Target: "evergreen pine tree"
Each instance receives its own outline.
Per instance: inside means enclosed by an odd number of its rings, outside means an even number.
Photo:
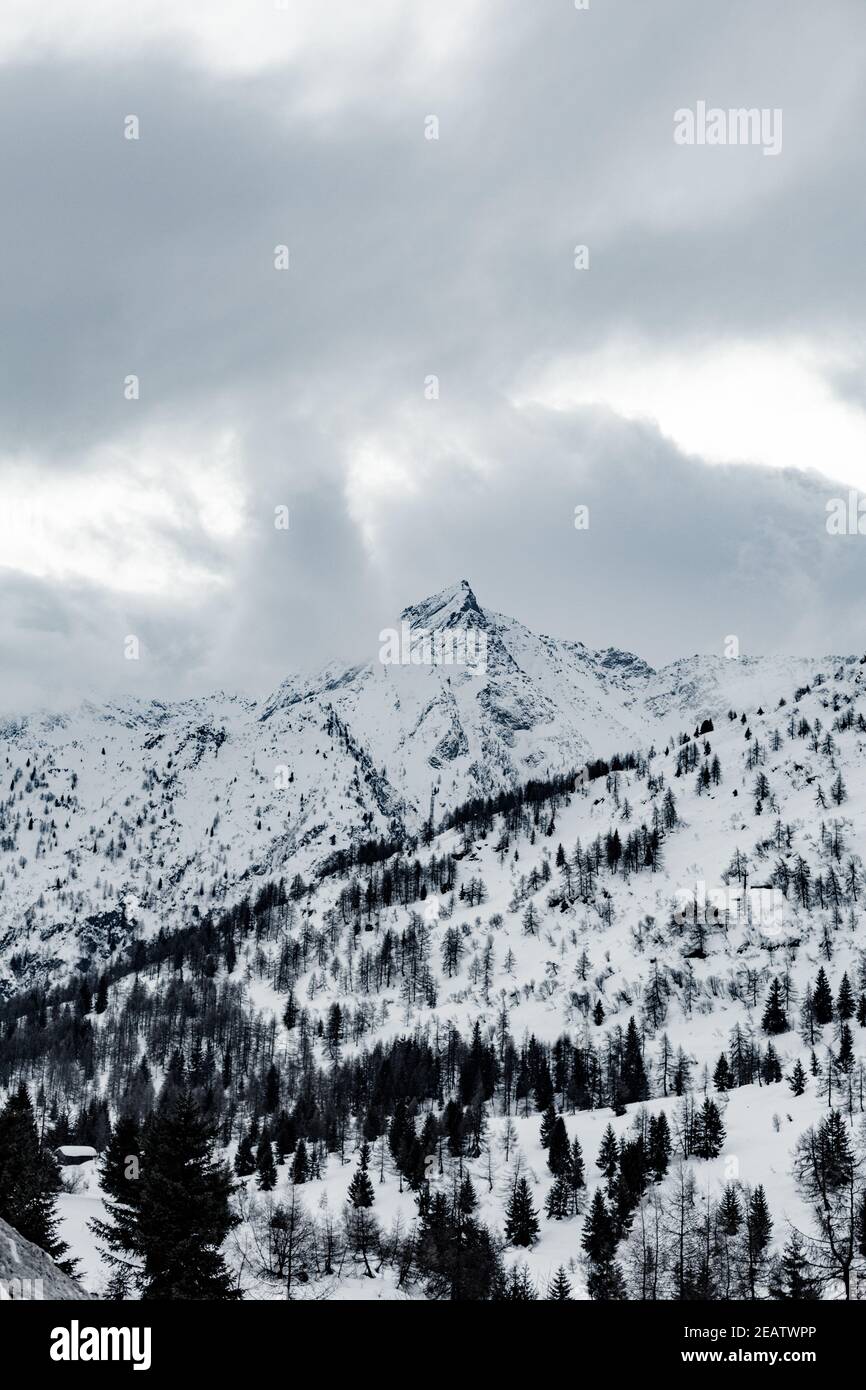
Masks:
[[[640,1040],[634,1018],[632,1015],[627,1026],[620,1077],[623,1101],[627,1104],[646,1099],[649,1093],[649,1088],[645,1071]]]
[[[527,1267],[524,1263],[520,1268],[512,1267],[509,1274],[500,1279],[498,1297],[503,1301],[536,1301],[538,1296]]]
[[[655,1181],[660,1182],[667,1172],[672,1148],[669,1126],[665,1112],[661,1111],[657,1116],[651,1118],[649,1134],[649,1162]]]
[[[619,1149],[613,1128],[609,1123],[604,1132],[596,1165],[608,1182],[616,1176],[619,1159]]]
[[[551,1172],[557,1176],[566,1173],[570,1160],[571,1151],[565,1124],[560,1115],[556,1120],[551,1131],[548,1153],[548,1165]]]
[[[268,1114],[275,1114],[279,1108],[280,1090],[280,1075],[276,1065],[272,1063],[266,1075],[265,1088],[265,1109]]]
[[[309,1176],[309,1160],[305,1142],[303,1138],[297,1141],[292,1168],[292,1182],[297,1184],[306,1182]]]
[[[806,1073],[799,1058],[797,1058],[793,1068],[791,1074],[788,1078],[788,1083],[794,1096],[800,1096],[804,1094],[807,1083]]]
[[[372,1207],[375,1197],[368,1171],[369,1159],[369,1145],[364,1141],[361,1146],[359,1153],[359,1166],[353,1176],[348,1189],[348,1200],[354,1209],[366,1209]]]
[[[129,1297],[137,1276],[136,1242],[139,1200],[141,1189],[141,1133],[135,1117],[125,1112],[119,1117],[103,1159],[101,1173],[101,1186],[106,1196],[104,1203],[106,1220],[93,1220],[89,1224],[102,1246],[105,1259],[114,1269],[109,1288],[109,1297],[123,1299]]]
[[[746,1212],[746,1244],[749,1288],[752,1300],[757,1297],[757,1286],[766,1261],[766,1254],[772,1231],[773,1224],[762,1185],[758,1185],[750,1197]]]
[[[539,1228],[538,1215],[533,1206],[526,1177],[520,1177],[514,1185],[506,1210],[505,1234],[508,1244],[529,1247],[537,1239]]]
[[[108,1003],[108,976],[104,971],[99,978],[96,997],[94,1003],[94,1010],[97,1014],[101,1014],[106,1011]]]
[[[583,1248],[591,1262],[598,1263],[611,1259],[616,1248],[615,1226],[600,1188],[596,1188],[591,1205],[584,1224],[581,1242]]]
[[[818,1025],[822,1026],[832,1021],[834,1012],[832,995],[825,971],[823,966],[819,968],[813,993],[813,1005],[815,1021]]]
[[[270,1134],[268,1127],[264,1125],[256,1153],[256,1169],[258,1176],[258,1186],[261,1191],[272,1191],[277,1184],[277,1174]]]
[[[545,1205],[545,1213],[548,1219],[562,1220],[570,1215],[572,1201],[569,1180],[565,1173],[560,1173],[556,1178],[548,1194]]]
[[[549,1147],[552,1132],[557,1119],[556,1111],[552,1102],[545,1110],[542,1116],[539,1135],[540,1143],[543,1148]]]
[[[471,1217],[478,1205],[478,1199],[470,1177],[467,1173],[461,1182],[456,1203],[456,1211],[462,1225],[465,1225],[466,1218]]]
[[[796,1230],[792,1229],[781,1255],[773,1262],[768,1281],[769,1298],[776,1301],[818,1301],[821,1297],[821,1282],[808,1258],[802,1238]]]
[[[235,1173],[240,1177],[250,1176],[256,1169],[256,1159],[250,1134],[246,1132],[242,1137],[239,1143],[234,1162]]]
[[[585,1186],[585,1171],[583,1155],[579,1141],[577,1137],[573,1140],[568,1170],[568,1177],[570,1196],[570,1215],[577,1214],[581,1203],[582,1193]]]
[[[765,1084],[774,1084],[782,1081],[782,1067],[777,1053],[772,1043],[768,1043],[766,1052],[762,1060],[760,1069],[761,1077]]]
[[[725,1139],[725,1128],[719,1111],[714,1101],[707,1098],[695,1116],[693,1131],[692,1149],[696,1156],[703,1159],[711,1159],[720,1155]]]
[[[58,1236],[55,1194],[60,1184],[58,1167],[51,1151],[40,1141],[32,1105],[27,1088],[22,1082],[0,1113],[0,1216],[26,1239],[41,1247],[68,1272],[73,1272],[75,1262],[61,1259],[68,1247]]]
[[[625,1298],[625,1283],[622,1271],[614,1258],[617,1242],[615,1221],[608,1209],[600,1189],[597,1188],[585,1222],[581,1242],[588,1261],[587,1288],[591,1298],[597,1301],[619,1300]]]
[[[718,1205],[718,1216],[719,1226],[723,1235],[729,1238],[735,1237],[740,1231],[743,1220],[743,1213],[737,1190],[733,1183],[727,1183]]]
[[[725,1052],[721,1053],[714,1072],[714,1083],[718,1091],[725,1092],[729,1090],[733,1083],[733,1079],[729,1063]]]
[[[626,1284],[622,1269],[617,1261],[611,1260],[600,1265],[592,1266],[587,1278],[587,1288],[590,1298],[595,1301],[624,1301],[627,1297]]]
[[[777,976],[773,978],[762,1019],[762,1027],[765,1032],[771,1035],[777,1035],[788,1031],[788,1022],[783,1000],[780,981]]]
[[[849,1024],[843,1022],[840,1027],[839,1040],[839,1051],[836,1057],[836,1063],[840,1071],[846,1074],[851,1071],[854,1064],[854,1057],[853,1040]]]
[[[560,1265],[549,1287],[547,1301],[570,1301],[573,1287],[567,1277],[564,1266]]]
[[[840,986],[836,1005],[839,1018],[843,1021],[847,1021],[855,1015],[855,1002],[853,992],[847,972],[843,974]]]
[[[227,1167],[214,1158],[212,1133],[190,1092],[181,1088],[149,1121],[143,1137],[143,1156],[136,1239],[141,1261],[141,1298],[161,1300],[191,1299],[220,1301],[239,1297],[220,1252],[223,1242],[236,1220],[229,1207],[233,1183]]]

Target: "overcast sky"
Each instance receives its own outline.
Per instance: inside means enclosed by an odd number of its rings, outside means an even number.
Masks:
[[[726,635],[738,634],[742,653],[852,651],[866,649],[866,535],[827,535],[827,501],[866,486],[866,202],[866,7],[861,0],[651,0],[444,0],[138,0],[131,6],[100,0],[5,0],[0,13],[0,280],[3,314],[0,383],[0,708],[14,710],[132,692],[169,697],[223,688],[262,693],[299,665],[376,656],[379,632],[405,605],[466,576],[483,604],[552,634],[635,650],[655,665],[696,651],[721,653]],[[781,147],[676,144],[674,112],[698,104],[781,112]],[[589,529],[574,529],[576,505],[589,506]],[[124,659],[127,636],[139,637],[140,660]],[[273,525],[278,506],[289,507],[288,531]],[[588,247],[588,269],[575,268],[575,246]],[[288,246],[289,269],[274,267],[278,246]]]

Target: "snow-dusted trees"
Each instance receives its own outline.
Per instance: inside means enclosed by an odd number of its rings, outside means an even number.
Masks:
[[[845,1118],[839,1110],[831,1109],[828,1115],[800,1136],[795,1151],[794,1170],[800,1192],[812,1209],[817,1232],[809,1238],[808,1245],[813,1266],[826,1278],[840,1281],[846,1299],[850,1298],[852,1269],[866,1254],[863,1220],[864,1211],[863,1154],[856,1147]]]

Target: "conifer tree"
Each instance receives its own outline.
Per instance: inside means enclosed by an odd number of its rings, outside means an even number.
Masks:
[[[292,1168],[292,1182],[297,1184],[306,1182],[309,1176],[309,1162],[306,1144],[303,1138],[297,1141]]]
[[[547,1301],[570,1301],[572,1293],[572,1286],[567,1277],[564,1266],[560,1265],[549,1287],[547,1297]]]
[[[533,1206],[526,1177],[520,1177],[514,1185],[506,1210],[505,1234],[507,1242],[511,1245],[529,1247],[537,1240],[539,1228],[538,1215]]]
[[[660,1182],[667,1172],[672,1148],[668,1121],[665,1112],[661,1111],[657,1116],[651,1117],[648,1137],[649,1143],[649,1159],[650,1167],[656,1182]]]
[[[762,1019],[762,1027],[765,1032],[771,1035],[777,1035],[788,1031],[788,1022],[783,1000],[780,981],[777,976],[773,978]]]
[[[572,1202],[571,1191],[568,1176],[564,1173],[560,1173],[556,1178],[548,1194],[545,1205],[545,1213],[548,1219],[562,1220],[570,1215]]]
[[[787,1080],[792,1092],[796,1096],[800,1096],[804,1094],[807,1083],[807,1078],[806,1073],[799,1058],[797,1058],[791,1073]]]
[[[757,1298],[757,1286],[766,1263],[766,1254],[772,1231],[773,1224],[762,1185],[757,1185],[747,1204],[745,1227],[749,1290],[751,1299]]]
[[[703,1159],[711,1159],[720,1155],[725,1139],[725,1128],[719,1111],[714,1101],[707,1098],[696,1115],[693,1128],[692,1149],[696,1156]]]
[[[364,1141],[361,1146],[359,1153],[359,1165],[353,1176],[348,1189],[348,1199],[353,1208],[370,1208],[374,1204],[375,1196],[368,1172],[369,1158],[369,1145]]]
[[[767,1049],[761,1063],[760,1073],[763,1081],[768,1085],[778,1083],[782,1081],[782,1067],[777,1053],[772,1043],[768,1043]]]
[[[729,1090],[733,1084],[733,1080],[729,1063],[725,1052],[721,1053],[714,1072],[714,1083],[718,1091],[725,1092]]]
[[[583,1155],[579,1141],[576,1136],[572,1144],[570,1159],[567,1172],[570,1195],[570,1214],[575,1215],[579,1210],[585,1185],[585,1171]]]
[[[615,1228],[600,1188],[596,1188],[591,1205],[584,1224],[581,1243],[590,1261],[597,1263],[612,1257],[616,1247]]]
[[[126,1299],[134,1286],[138,1267],[136,1256],[136,1238],[141,1180],[141,1136],[139,1126],[134,1116],[127,1113],[119,1117],[104,1155],[101,1172],[101,1186],[106,1196],[104,1203],[106,1220],[93,1220],[89,1224],[102,1246],[106,1261],[113,1269],[109,1287],[109,1298]]]
[[[264,1125],[256,1153],[256,1169],[258,1176],[258,1188],[263,1191],[271,1191],[276,1186],[277,1174],[269,1128]]]
[[[461,1182],[455,1206],[456,1211],[461,1223],[465,1225],[466,1219],[472,1216],[478,1205],[478,1199],[470,1177],[467,1173]]]
[[[275,1114],[279,1108],[280,1090],[280,1074],[275,1064],[271,1063],[266,1075],[265,1088],[265,1109],[268,1114]]]
[[[292,1031],[298,1023],[299,1008],[293,992],[290,990],[283,1013],[283,1023],[287,1030]]]
[[[498,1286],[496,1296],[500,1301],[536,1301],[538,1296],[527,1267],[524,1263],[520,1268],[512,1267],[508,1274],[500,1277],[497,1282]]]
[[[625,1298],[625,1284],[622,1272],[614,1257],[617,1243],[615,1222],[605,1203],[601,1190],[597,1188],[585,1222],[581,1241],[588,1263],[587,1287],[591,1298],[600,1302]]]
[[[141,1188],[137,1211],[136,1247],[141,1259],[141,1298],[161,1300],[227,1300],[239,1297],[222,1257],[221,1246],[237,1219],[232,1213],[229,1200],[234,1186],[228,1168],[214,1157],[212,1133],[189,1090],[172,1091],[171,1101],[150,1118],[144,1134]]]
[[[567,1131],[563,1120],[560,1115],[555,1121],[551,1132],[548,1153],[548,1167],[554,1175],[564,1175],[567,1171],[570,1160],[571,1151]]]
[[[649,1093],[649,1088],[643,1061],[640,1039],[634,1018],[632,1015],[627,1026],[620,1077],[622,1092],[622,1098],[625,1104],[632,1103],[646,1099]]]
[[[836,1004],[838,1016],[842,1021],[849,1021],[855,1014],[855,1002],[852,987],[847,972],[845,972],[841,981]]]
[[[237,1176],[242,1177],[250,1176],[256,1169],[256,1158],[253,1150],[252,1139],[248,1131],[242,1137],[239,1143],[234,1162],[234,1166]]]
[[[51,1151],[41,1143],[28,1090],[23,1081],[0,1113],[0,1216],[26,1239],[41,1247],[67,1272],[73,1272],[76,1261],[62,1259],[69,1247],[58,1237],[55,1195],[60,1185],[58,1167]]]
[[[108,1004],[108,987],[109,983],[107,974],[104,971],[99,978],[96,997],[94,1003],[94,1010],[97,1014],[101,1014],[106,1011]]]
[[[613,1128],[609,1123],[604,1132],[596,1165],[609,1182],[616,1176],[619,1159],[619,1149]]]
[[[543,1113],[541,1122],[539,1135],[540,1143],[543,1148],[549,1148],[551,1137],[557,1118],[556,1111],[552,1102]]]
[[[843,1022],[840,1027],[839,1038],[839,1050],[836,1057],[836,1065],[843,1074],[850,1072],[854,1064],[854,1058],[853,1039],[849,1025]]]
[[[834,1012],[832,994],[823,965],[819,969],[812,997],[816,1025],[823,1026],[832,1021]]]
[[[726,1185],[718,1205],[718,1220],[721,1231],[727,1237],[735,1237],[740,1231],[743,1220],[743,1213],[737,1189],[731,1182]]]
[[[803,1240],[799,1232],[792,1228],[782,1253],[772,1263],[768,1281],[768,1292],[771,1299],[777,1301],[816,1301],[821,1298],[822,1282],[808,1258]]]

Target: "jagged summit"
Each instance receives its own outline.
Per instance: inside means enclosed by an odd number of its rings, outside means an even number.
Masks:
[[[468,580],[462,579],[458,583],[405,608],[400,615],[402,620],[413,626],[433,630],[456,627],[460,625],[487,626],[487,617],[479,605]]]

